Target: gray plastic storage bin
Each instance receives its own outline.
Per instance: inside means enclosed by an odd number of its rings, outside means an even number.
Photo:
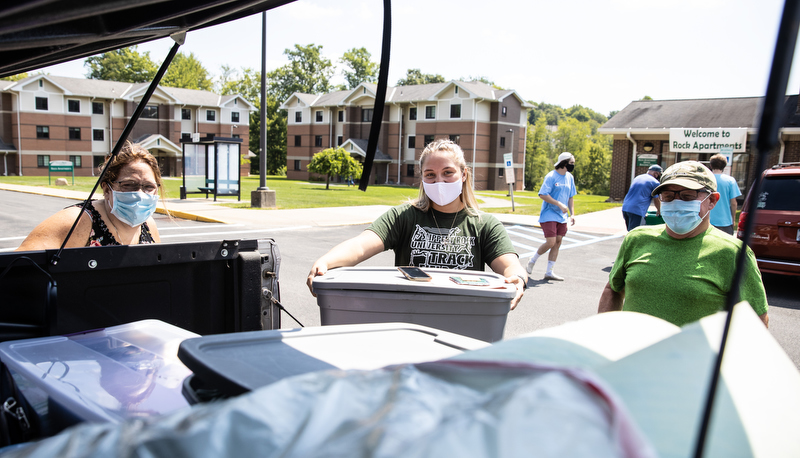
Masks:
[[[213,335],[186,340],[180,346],[178,357],[194,374],[184,381],[184,394],[191,404],[241,394],[290,376],[329,369],[368,370],[395,364],[409,364],[448,358],[466,351],[487,347],[487,343],[460,335],[407,323],[379,323],[371,324],[332,326]]]
[[[418,324],[459,334],[490,342],[502,340],[510,303],[517,293],[514,284],[506,283],[501,275],[485,272],[442,269],[422,269],[433,278],[430,282],[411,281],[407,279],[394,267],[348,267],[334,269],[314,279],[313,286],[320,312],[322,325],[390,322],[402,322]],[[450,280],[451,276],[473,279],[484,278],[490,282],[488,286],[459,285]]]
[[[177,351],[181,341],[199,335],[157,320],[144,320],[131,323],[69,336],[56,336],[4,342],[0,346],[0,359],[9,368],[20,391],[35,412],[42,427],[42,435],[55,434],[65,427],[82,421],[101,422],[119,422],[127,418],[152,416],[170,412],[189,405],[181,393],[182,381],[192,373],[178,360]]]

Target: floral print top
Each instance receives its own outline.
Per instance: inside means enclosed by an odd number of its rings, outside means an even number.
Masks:
[[[121,245],[114,237],[106,225],[99,212],[94,207],[91,203],[85,210],[85,213],[90,216],[92,223],[91,233],[87,241],[86,246],[98,246]],[[141,231],[139,240],[139,244],[150,244],[155,243],[148,226],[146,222],[141,225]],[[76,207],[82,207],[83,203],[73,205]]]

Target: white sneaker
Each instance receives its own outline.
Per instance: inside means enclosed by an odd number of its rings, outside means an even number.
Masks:
[[[532,273],[532,270],[535,264],[535,261],[532,257],[528,262],[526,266],[526,270],[529,275]]]
[[[560,281],[564,281],[564,278],[559,276],[552,272],[551,273],[547,273],[544,278],[546,280]]]

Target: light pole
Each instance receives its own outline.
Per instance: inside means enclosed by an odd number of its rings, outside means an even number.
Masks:
[[[232,139],[233,136],[233,130],[238,128],[238,125],[232,125],[231,128],[231,133],[230,135]]]
[[[507,175],[511,175],[506,177],[507,182],[509,186],[509,196],[511,197],[512,207],[512,212],[515,211],[515,207],[513,195],[513,187],[515,180],[513,167],[507,169]],[[512,163],[513,165],[513,151],[514,129],[509,129],[505,132],[510,132],[511,134],[510,154]]]

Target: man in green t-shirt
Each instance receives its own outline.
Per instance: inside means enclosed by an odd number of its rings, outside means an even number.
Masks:
[[[652,195],[658,196],[661,203],[661,214],[667,224],[655,226],[641,226],[629,232],[623,241],[598,306],[598,312],[626,310],[649,314],[682,326],[724,309],[726,298],[731,288],[738,251],[742,248],[742,242],[727,235],[710,225],[709,212],[719,200],[713,173],[700,162],[686,161],[671,166],[663,173],[660,185],[653,190]],[[754,255],[748,246],[747,257],[740,287],[740,298],[747,301],[767,327],[768,319],[766,295]]]

